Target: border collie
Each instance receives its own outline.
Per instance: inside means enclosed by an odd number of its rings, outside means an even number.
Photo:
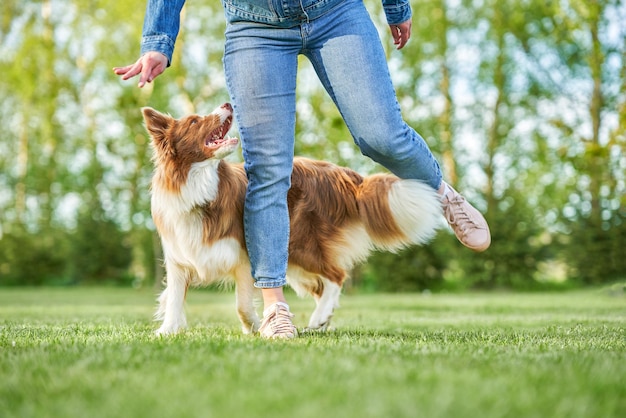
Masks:
[[[237,311],[245,334],[258,331],[259,323],[254,300],[260,296],[254,285],[244,238],[243,215],[247,178],[242,164],[231,164],[222,159],[238,148],[238,139],[226,136],[232,124],[232,107],[228,102],[206,116],[193,115],[176,119],[150,108],[142,108],[146,128],[152,138],[154,170],[151,188],[151,206],[152,216],[162,242],[166,274],[166,286],[159,298],[159,306],[154,318],[163,321],[156,334],[172,334],[186,326],[184,303],[188,288],[226,281],[235,284]],[[404,180],[390,174],[377,174],[365,177],[351,170],[326,162],[295,157],[288,200],[290,219],[289,263],[286,280],[299,296],[311,295],[317,303],[308,325],[309,329],[326,329],[337,306],[342,286],[353,266],[364,261],[373,250],[397,251],[407,246],[423,244],[431,240],[439,225],[442,211],[440,200],[432,188],[416,180]]]

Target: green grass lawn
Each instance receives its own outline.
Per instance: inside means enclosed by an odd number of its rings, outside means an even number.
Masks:
[[[175,337],[159,338],[152,336],[157,325],[151,321],[155,296],[150,290],[86,288],[56,289],[0,289],[0,417],[236,417],[391,417],[626,417],[626,296],[599,290],[549,294],[373,295],[345,295],[333,321],[337,330],[322,334],[303,335],[292,341],[267,341],[240,333],[232,292],[190,291],[187,307],[189,330]],[[304,327],[313,306],[312,300],[289,296],[297,327]]]

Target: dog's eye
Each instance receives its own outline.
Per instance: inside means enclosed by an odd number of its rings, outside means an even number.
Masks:
[[[197,119],[193,119],[190,121],[190,125],[191,123],[192,125],[197,123],[198,121]]]

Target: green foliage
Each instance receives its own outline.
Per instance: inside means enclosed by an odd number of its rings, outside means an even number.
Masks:
[[[582,216],[578,217],[576,221],[569,224],[570,232],[563,247],[563,253],[569,260],[568,264],[572,267],[571,277],[587,285],[594,285],[619,280],[625,278],[626,264],[625,250],[626,246],[626,213],[622,211],[617,213],[608,221],[597,223],[591,218]]]
[[[487,219],[491,225],[497,225],[497,229],[492,227],[492,247],[486,252],[460,258],[459,265],[464,274],[464,279],[472,283],[472,287],[483,289],[494,288],[505,288],[528,289],[537,286],[532,276],[539,270],[539,264],[544,261],[550,256],[548,243],[542,241],[543,230],[537,221],[536,217],[523,194],[509,190],[509,195],[497,200],[497,210],[487,214]]]
[[[385,253],[376,253],[372,255],[365,266],[357,271],[353,278],[355,285],[364,290],[369,291],[398,292],[411,292],[427,290],[440,290],[444,285],[444,274],[448,261],[444,250],[445,246],[444,240],[438,239],[429,245],[421,247],[413,247],[403,250],[397,254]]]
[[[115,283],[128,285],[135,279],[130,273],[131,252],[125,235],[115,223],[110,220],[97,218],[88,213],[79,218],[76,230],[72,232],[59,228],[50,227],[41,231],[33,232],[17,230],[4,234],[0,240],[0,285],[61,285],[95,283]]]
[[[56,283],[66,275],[67,262],[66,264],[67,245],[68,241],[65,231],[49,227],[45,230],[32,233],[18,227],[4,234],[0,240],[0,285],[38,285]]]
[[[538,1],[497,0],[451,2],[430,0],[413,3],[413,38],[402,51],[394,50],[379,0],[366,1],[380,32],[405,120],[423,136],[440,161],[447,180],[487,213],[494,241],[488,253],[476,254],[461,247],[450,234],[442,233],[430,246],[406,250],[398,255],[376,254],[354,274],[356,287],[391,291],[452,288],[535,288],[537,277],[551,274],[541,266],[563,265],[573,283],[590,284],[626,277],[624,261],[624,197],[626,193],[626,29],[626,5],[623,0],[542,2]],[[138,283],[157,281],[158,259],[149,207],[150,149],[139,109],[147,104],[177,117],[192,112],[206,113],[227,99],[222,66],[224,19],[220,2],[187,2],[172,66],[149,87],[136,89],[136,80],[120,81],[110,69],[137,60],[145,0],[133,0],[119,4],[97,0],[66,2],[5,0],[0,17],[0,125],[0,284],[66,283],[107,280]],[[301,58],[297,94],[296,153],[347,165],[364,174],[384,170],[359,153],[342,119],[305,58]]]
[[[350,418],[425,416],[435,418],[466,416],[487,418],[518,417],[618,418],[626,414],[624,317],[624,294],[613,296],[597,291],[557,294],[375,295],[345,296],[334,320],[337,330],[324,334],[303,334],[294,341],[269,341],[241,334],[230,294],[191,291],[188,296],[189,330],[177,336],[159,339],[153,335],[153,292],[124,289],[74,288],[62,289],[5,290],[0,293],[0,409],[4,418],[143,417],[308,417],[331,416]],[[312,301],[289,297],[298,327],[305,326]]]
[[[131,249],[128,244],[127,234],[124,234],[114,222],[104,218],[97,213],[87,212],[79,215],[76,231],[71,237],[71,244],[70,251],[72,271],[70,276],[75,283],[104,282],[114,280],[122,283],[129,284],[132,279],[129,275],[129,269],[131,261]]]

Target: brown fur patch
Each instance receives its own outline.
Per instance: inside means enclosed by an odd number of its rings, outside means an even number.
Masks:
[[[395,222],[389,207],[388,199],[381,199],[381,196],[388,196],[389,191],[393,184],[399,180],[397,177],[386,174],[375,174],[364,179],[364,181],[358,192],[358,199],[360,203],[360,207],[362,219],[368,233],[375,241],[384,242],[390,242],[407,239],[406,238]]]
[[[336,265],[336,257],[332,245],[338,238],[343,228],[349,223],[359,221],[359,208],[357,200],[358,185],[364,180],[355,172],[329,163],[301,158],[295,158],[292,176],[292,184],[288,197],[291,230],[289,252],[290,262],[301,266],[307,271],[321,275],[338,284],[342,284],[346,277],[346,272]]]
[[[225,237],[232,237],[238,240],[245,249],[245,244],[243,226],[243,210],[247,179],[242,165],[230,165],[223,161],[221,161],[218,168],[218,174],[220,179],[217,198],[201,208],[203,216],[204,236],[204,240],[207,244],[211,244],[216,241]]]

